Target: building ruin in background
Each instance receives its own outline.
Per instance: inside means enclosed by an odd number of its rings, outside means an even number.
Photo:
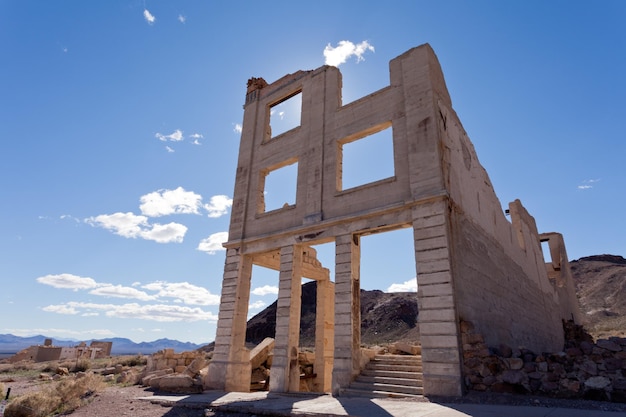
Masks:
[[[413,229],[416,272],[419,288],[417,297],[425,395],[459,395],[463,393],[461,320],[471,321],[489,345],[523,346],[534,351],[557,351],[563,347],[562,319],[578,319],[578,310],[563,240],[559,233],[538,234],[535,222],[518,200],[509,204],[509,221],[452,106],[438,60],[428,44],[410,50],[390,62],[390,86],[342,106],[340,71],[331,66],[290,74],[271,84],[253,77],[248,84],[228,241],[214,354],[205,383],[206,387],[248,392],[250,384],[249,351],[244,347],[253,263],[280,271],[274,355],[269,391],[295,391],[299,389],[298,349],[301,277],[316,279],[318,288],[315,358],[316,389],[321,392],[337,392],[348,385],[360,371],[360,238],[365,235],[403,228]],[[352,188],[343,188],[343,150],[346,145],[388,129],[392,134],[394,171],[391,177]],[[297,172],[296,203],[266,211],[264,196],[266,178],[271,172],[296,164]],[[273,107],[298,94],[302,101],[301,125],[279,135],[272,135],[270,116]],[[335,277],[317,261],[313,245],[330,242],[335,244]],[[540,242],[547,240],[552,261],[546,265]]]

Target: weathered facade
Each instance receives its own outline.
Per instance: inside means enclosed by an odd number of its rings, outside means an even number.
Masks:
[[[315,374],[317,391],[336,392],[350,383],[360,370],[360,310],[359,305],[360,237],[368,234],[412,227],[418,287],[419,324],[425,394],[458,395],[463,391],[462,359],[464,352],[459,330],[460,319],[473,322],[488,344],[504,343],[540,351],[561,350],[563,342],[561,319],[577,318],[578,313],[562,237],[557,233],[539,234],[533,219],[518,201],[509,204],[509,221],[452,106],[439,64],[430,46],[419,46],[390,61],[390,85],[345,106],[341,101],[341,74],[337,68],[328,66],[290,74],[269,85],[262,79],[251,79],[248,84],[231,219],[214,356],[204,384],[208,387],[247,392],[250,382],[249,351],[244,347],[252,265],[257,264],[279,270],[279,293],[273,365],[271,369],[270,391],[298,391],[299,383],[297,364],[301,277],[316,279],[318,286]],[[345,190],[342,185],[342,147],[388,128],[392,130],[394,173],[391,177]],[[270,211],[265,210],[264,191],[266,176],[278,168],[297,163],[297,186],[295,203]],[[299,94],[303,103],[300,126],[273,137],[270,124],[271,107]],[[318,262],[311,244],[335,243],[335,277]],[[548,241],[553,262],[545,264],[540,241]]]

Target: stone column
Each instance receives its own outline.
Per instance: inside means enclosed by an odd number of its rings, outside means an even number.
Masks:
[[[454,285],[450,257],[447,206],[444,200],[419,205],[413,208],[413,221],[418,288],[418,321],[422,351],[423,383],[425,395],[459,396],[463,394],[463,382],[461,370],[460,335],[453,289]]]
[[[334,283],[328,279],[316,281],[317,288],[316,313],[315,347],[315,358],[314,371],[317,375],[314,385],[316,392],[332,392],[332,378],[334,342]]]
[[[336,393],[341,388],[347,386],[360,371],[360,267],[360,243],[358,235],[347,234],[336,237],[335,280],[335,326],[334,355],[332,390]]]
[[[300,371],[298,361],[298,353],[301,309],[302,249],[299,245],[281,247],[280,258],[279,289],[277,304],[274,356],[270,376],[270,391],[281,392],[298,392],[300,385]]]
[[[246,329],[252,267],[252,261],[251,257],[239,254],[239,249],[228,249],[225,264],[220,307],[215,343],[215,349],[204,384],[207,388],[231,391],[248,392],[250,388],[251,368],[250,370],[249,352],[245,347]]]

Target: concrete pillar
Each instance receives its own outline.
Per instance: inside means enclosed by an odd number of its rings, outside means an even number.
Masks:
[[[441,200],[432,203],[428,203],[417,206],[412,209],[418,288],[418,321],[422,351],[424,395],[458,396],[463,394],[463,383],[460,348],[461,344],[453,287],[453,274],[451,269],[447,217],[447,207],[445,201]]]
[[[314,371],[317,375],[314,384],[315,391],[320,392],[332,392],[332,378],[334,343],[334,294],[335,286],[328,276],[326,280],[317,280],[316,320],[315,343],[315,358]]]
[[[249,352],[245,347],[246,328],[252,268],[252,257],[240,255],[237,249],[228,249],[226,258],[219,315],[218,320],[214,352],[204,384],[208,388],[230,391],[249,392],[251,373],[249,358]]]
[[[302,258],[303,251],[300,245],[282,247],[280,255],[279,292],[277,301],[276,328],[274,354],[270,377],[270,391],[281,392],[298,392],[300,385],[300,372],[298,360],[299,333],[300,327],[301,303]]]
[[[339,389],[348,385],[360,371],[360,246],[359,236],[347,234],[336,237],[335,280],[335,330],[333,375],[332,390],[336,393]]]

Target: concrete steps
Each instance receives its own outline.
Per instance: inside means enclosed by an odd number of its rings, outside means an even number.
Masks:
[[[422,397],[423,390],[421,355],[377,355],[374,359],[370,361],[366,367],[350,386],[342,390],[341,394],[348,396],[381,397],[395,397],[399,398],[414,397]]]

